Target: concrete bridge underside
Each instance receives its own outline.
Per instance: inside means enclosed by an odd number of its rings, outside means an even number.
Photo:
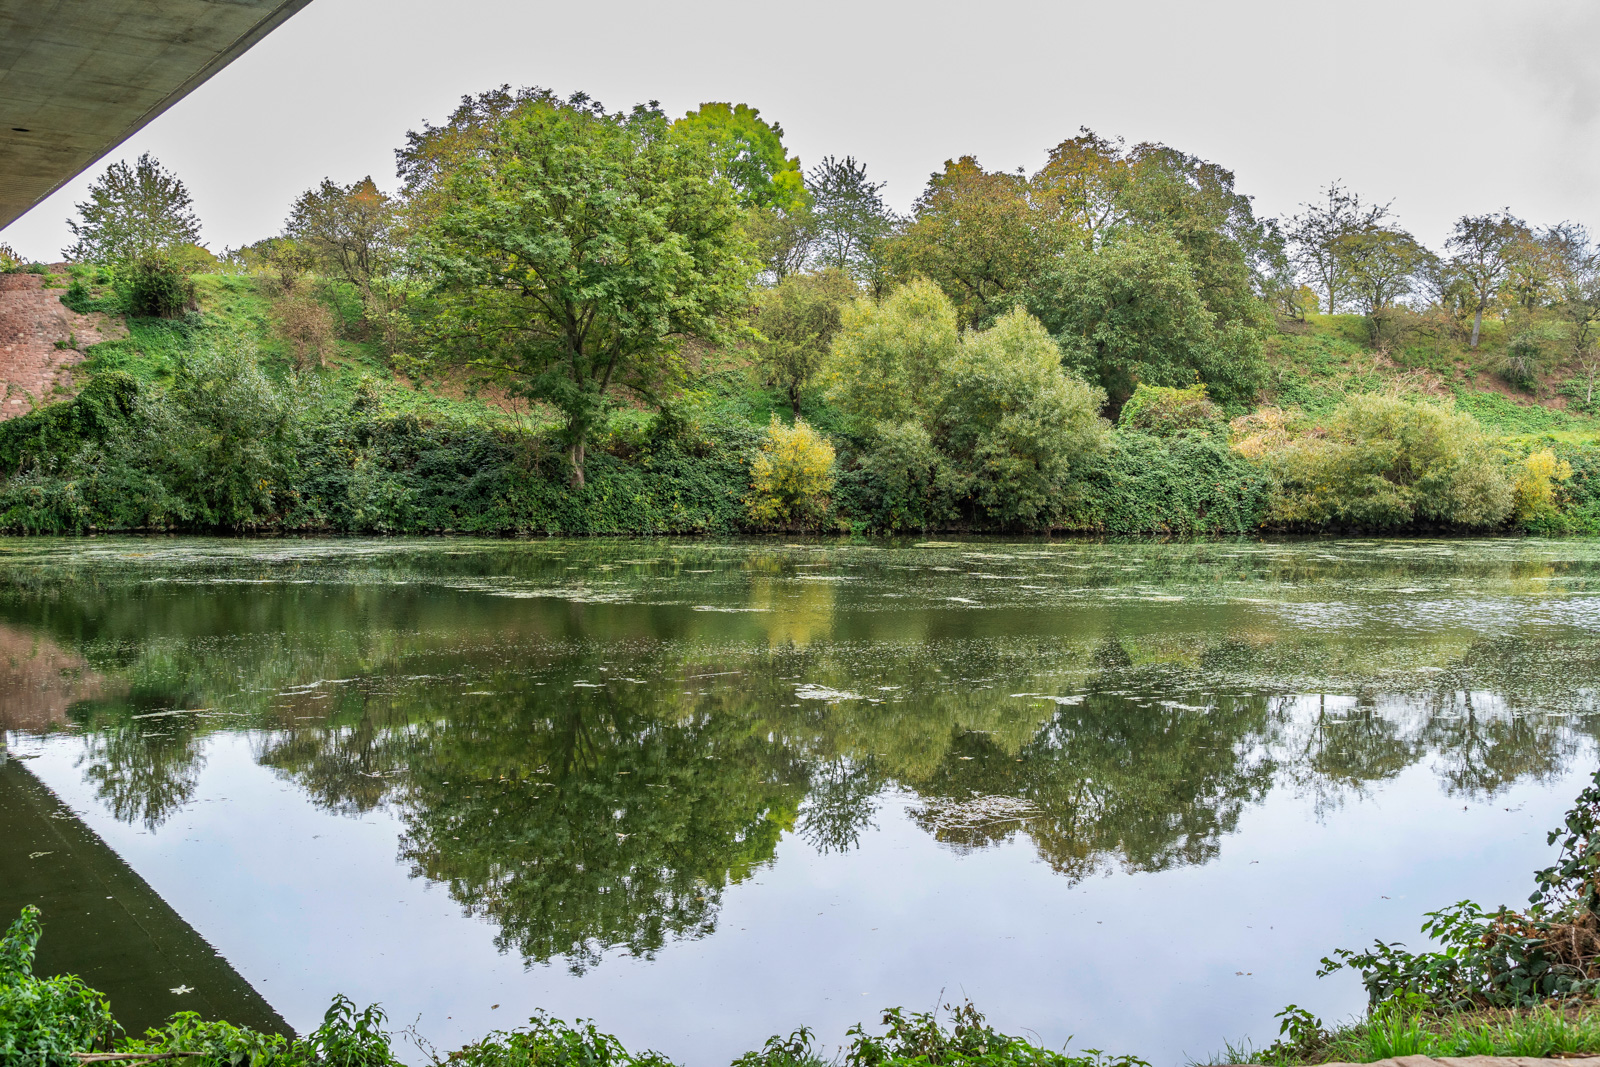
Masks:
[[[0,229],[72,179],[256,43],[310,0],[0,0]]]

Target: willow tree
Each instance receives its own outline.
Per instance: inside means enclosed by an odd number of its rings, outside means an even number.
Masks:
[[[586,444],[623,392],[650,406],[681,374],[681,344],[690,337],[716,341],[744,303],[749,272],[734,191],[699,140],[673,134],[669,121],[654,105],[612,114],[580,94],[564,102],[546,91],[526,91],[470,139],[456,138],[450,125],[412,137],[413,154],[433,133],[454,143],[444,165],[424,171],[407,189],[430,207],[419,222],[418,262],[434,280],[430,334],[434,361],[495,379],[515,394],[550,405],[562,415],[574,488],[584,485]]]

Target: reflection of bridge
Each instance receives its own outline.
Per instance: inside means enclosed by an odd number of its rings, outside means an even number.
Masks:
[[[160,1023],[174,1011],[195,1010],[207,1018],[223,1018],[264,1031],[289,1033],[288,1025],[251,985],[91,830],[16,759],[7,760],[4,745],[0,750],[0,927],[13,920],[26,903],[42,907],[45,928],[35,965],[37,974],[75,973],[109,996],[117,1019],[134,1034]]]
[[[310,0],[0,0],[0,227],[4,227],[110,151],[226,65],[307,4]]]

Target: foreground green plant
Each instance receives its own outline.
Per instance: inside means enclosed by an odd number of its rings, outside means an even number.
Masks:
[[[952,1067],[968,1065],[992,1067],[1148,1067],[1144,1061],[1132,1056],[1109,1056],[1097,1049],[1088,1049],[1078,1056],[1039,1047],[1022,1039],[997,1032],[969,1001],[958,1007],[946,1006],[951,1021],[948,1029],[941,1023],[937,1012],[906,1012],[899,1008],[887,1009],[881,1020],[888,1029],[882,1036],[869,1035],[860,1024],[847,1032],[854,1039],[845,1054],[845,1067]]]
[[[72,1053],[107,1048],[120,1029],[112,1017],[107,998],[72,975],[38,978],[31,973],[36,949],[42,930],[39,908],[27,906],[0,941],[0,1062],[12,1067],[54,1067],[69,1060]]]

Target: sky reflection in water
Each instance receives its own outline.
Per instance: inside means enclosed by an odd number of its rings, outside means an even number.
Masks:
[[[1092,544],[775,545],[768,542],[0,541],[0,706],[16,752],[89,823],[297,1027],[313,1026],[333,991],[375,1001],[446,1049],[546,1007],[697,1065],[714,1064],[804,1022],[830,1042],[883,1006],[970,997],[1002,1027],[1172,1063],[1248,1033],[1270,1038],[1273,1012],[1292,1000],[1333,1018],[1361,1008],[1359,983],[1312,976],[1332,947],[1415,936],[1421,912],[1472,894],[1489,904],[1520,901],[1547,854],[1543,837],[1594,765],[1600,544],[1537,541]]]

